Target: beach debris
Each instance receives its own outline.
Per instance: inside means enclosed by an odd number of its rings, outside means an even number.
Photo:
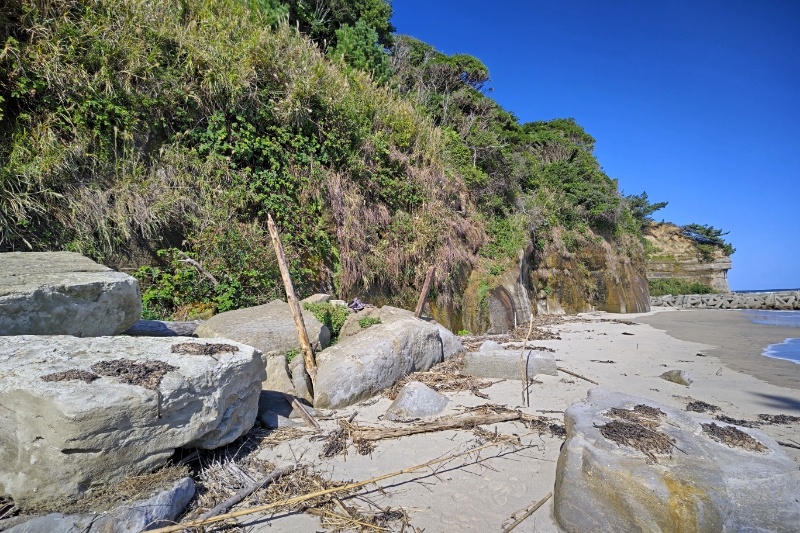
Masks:
[[[126,384],[141,386],[148,389],[155,390],[158,388],[162,379],[167,373],[178,369],[179,368],[158,360],[148,360],[143,363],[137,363],[128,359],[118,359],[109,361],[104,360],[92,365],[91,369],[98,374],[107,377],[113,377]]]
[[[284,467],[275,469],[270,473],[251,485],[243,488],[226,500],[200,516],[200,520],[206,519],[222,513],[240,502],[257,490],[287,474],[294,471],[296,467],[295,465],[291,465]]]
[[[715,415],[715,419],[722,422],[743,427],[752,428],[758,427],[761,425],[759,422],[751,421],[740,419],[735,419],[723,414]]]
[[[187,343],[176,344],[171,347],[171,353],[189,355],[205,355],[212,356],[222,353],[232,353],[240,351],[238,347],[230,344],[212,343],[187,342]]]
[[[683,370],[671,370],[659,375],[662,379],[681,385],[688,387],[693,381],[690,375],[687,371]]]
[[[272,430],[261,430],[265,433],[259,435],[259,430],[255,429],[248,434],[252,438],[258,438],[258,443],[259,447],[264,447],[273,448],[285,442],[296,440],[308,435],[312,435],[313,432],[304,431],[294,427],[282,427]]]
[[[516,521],[503,529],[503,533],[509,533],[522,523],[540,508],[554,495],[550,491],[544,498],[525,509],[518,511],[511,515],[511,519]],[[521,512],[525,513],[517,520],[516,515]]]
[[[479,390],[491,387],[495,381],[478,379],[472,376],[466,376],[461,373],[464,363],[464,354],[462,353],[436,365],[427,371],[413,373],[400,380],[391,387],[383,390],[383,396],[389,399],[394,400],[402,388],[407,384],[416,381],[424,384],[437,392],[449,392],[470,391],[474,396],[489,398]]]
[[[789,443],[784,442],[780,441],[777,441],[779,445],[786,447],[787,447],[800,450],[800,445]]]
[[[589,360],[592,362],[604,364],[616,364],[616,362],[612,360]]]
[[[686,407],[686,411],[701,413],[720,411],[720,407],[701,401],[693,401],[688,403]]]
[[[96,374],[87,371],[76,369],[70,369],[70,370],[49,374],[41,377],[42,380],[46,382],[52,382],[76,380],[84,381],[87,384],[101,377]]]
[[[622,332],[622,335],[631,336],[635,335],[634,334],[629,332]]]
[[[800,522],[800,504],[797,500],[800,473],[795,462],[776,441],[758,430],[721,426],[703,428],[691,413],[641,398],[597,388],[590,391],[586,401],[574,404],[567,409],[564,416],[568,433],[556,467],[554,498],[554,517],[564,533],[582,533],[586,531],[682,531],[689,523],[692,531],[718,531],[721,523],[732,531],[793,531]],[[691,495],[678,502],[680,513],[674,513],[677,490]],[[660,464],[648,465],[654,455]]]
[[[437,392],[423,383],[415,381],[407,384],[400,390],[393,402],[386,411],[385,419],[390,420],[405,420],[415,418],[420,418],[439,415],[449,402],[447,397]]]
[[[800,417],[796,416],[786,415],[782,414],[778,415],[760,414],[759,413],[758,417],[763,423],[773,425],[789,425],[795,423],[800,422]]]
[[[588,382],[593,384],[598,385],[598,383],[586,377],[561,367],[557,367],[557,370],[568,374]]]
[[[733,426],[720,426],[713,422],[709,424],[701,424],[704,433],[716,441],[724,444],[730,447],[736,447],[743,448],[749,451],[758,452],[763,452],[768,451],[766,447],[751,436],[737,428]]]

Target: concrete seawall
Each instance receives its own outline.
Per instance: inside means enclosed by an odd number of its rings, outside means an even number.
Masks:
[[[707,309],[757,309],[780,310],[800,310],[800,291],[787,291],[785,292],[753,293],[730,293],[716,294],[664,296],[650,298],[650,307],[665,307]]]

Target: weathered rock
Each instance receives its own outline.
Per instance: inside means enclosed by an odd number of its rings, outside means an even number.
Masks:
[[[258,416],[259,420],[268,413],[274,413],[281,417],[290,418],[301,418],[300,413],[294,409],[283,394],[275,391],[271,391],[263,390],[259,396],[258,411]],[[306,410],[313,416],[317,416],[318,412],[310,406],[306,406]]]
[[[370,307],[358,312],[353,312],[347,317],[340,330],[339,335],[339,339],[356,335],[365,330],[359,323],[359,321],[366,318],[381,319],[381,310],[376,307]]]
[[[85,514],[63,515],[59,513],[53,513],[32,519],[12,528],[4,530],[8,533],[81,533],[91,531],[102,533],[137,533],[173,524],[194,496],[195,486],[193,479],[187,477],[176,481],[167,489],[159,490],[148,499],[138,501],[130,505],[124,505],[101,515]]]
[[[486,340],[480,345],[479,352],[483,353],[495,351],[505,350],[504,346],[494,341],[490,340]]]
[[[321,293],[317,293],[302,300],[301,302],[304,303],[314,304],[317,303],[325,303],[331,301],[331,296],[327,294]]]
[[[339,408],[361,401],[392,385],[400,378],[414,371],[425,370],[443,360],[442,342],[437,327],[425,321],[412,318],[403,318],[401,313],[390,310],[384,315],[382,308],[381,318],[388,317],[384,323],[372,326],[359,334],[340,340],[338,344],[317,354],[317,378],[314,402],[314,407]]]
[[[434,321],[429,322],[433,324],[437,327],[442,344],[443,354],[443,359],[447,360],[464,351],[463,345],[458,337],[442,325]]]
[[[313,397],[311,393],[312,386],[309,376],[305,369],[305,362],[302,354],[294,357],[289,365],[293,387],[295,391],[294,395],[300,399],[306,401],[310,405],[313,401]]]
[[[264,305],[220,313],[198,327],[194,334],[201,338],[228,338],[252,346],[265,353],[275,351],[285,354],[294,349],[301,350],[296,328],[289,304],[280,300],[276,300]],[[323,350],[330,344],[330,331],[309,312],[304,310],[302,313],[309,339],[315,351]]]
[[[720,443],[708,436],[701,424],[713,421],[697,421],[682,411],[629,395],[596,389],[590,391],[588,401],[572,405],[565,413],[567,437],[558,461],[555,486],[554,515],[560,526],[567,533],[594,531],[703,532],[795,532],[800,521],[800,470],[772,438],[755,429],[737,428],[761,444],[763,451],[753,451]],[[636,449],[615,443],[602,435],[603,426],[612,421],[611,408],[630,410],[638,404],[660,409],[665,415],[654,429],[675,440],[671,455],[656,453],[657,465]]]
[[[464,366],[461,374],[484,378],[521,379],[520,364],[520,352],[515,350],[497,350],[499,351],[475,352],[467,353],[464,359]],[[528,378],[532,378],[540,374],[557,376],[558,372],[555,359],[551,353],[528,350],[526,354]]]
[[[0,338],[0,447],[0,495],[11,495],[16,502],[37,502],[78,495],[93,485],[118,483],[127,475],[136,475],[164,464],[179,447],[215,448],[231,442],[251,428],[256,416],[261,383],[265,378],[265,362],[261,353],[249,346],[219,339],[217,348],[196,339],[109,337],[95,338],[18,336]]]
[[[93,337],[118,334],[126,330],[140,318],[142,306],[138,282],[131,276],[114,271],[79,254],[70,252],[0,252],[0,335],[72,335],[82,337]]]
[[[296,421],[272,411],[265,411],[259,414],[257,418],[261,424],[270,429],[275,429],[283,427],[294,427],[303,426],[303,423]]]
[[[389,420],[405,420],[433,416],[441,413],[450,400],[445,396],[437,392],[421,382],[412,382],[407,384],[402,388],[393,402],[387,410],[385,418]]]
[[[689,386],[693,381],[688,372],[684,370],[671,370],[663,373],[660,377],[663,379],[680,385]]]
[[[139,320],[122,333],[125,335],[134,336],[169,337],[180,336],[193,336],[195,331],[204,321],[199,320],[184,322],[174,321],[144,320]]]
[[[262,389],[267,390],[278,391],[284,393],[296,394],[289,372],[287,360],[285,354],[274,351],[266,354],[266,379],[262,384]]]

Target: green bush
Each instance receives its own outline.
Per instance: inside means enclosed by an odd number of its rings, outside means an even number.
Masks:
[[[359,325],[362,329],[367,328],[373,325],[381,324],[381,318],[365,317],[366,318],[359,319],[358,322]]]
[[[678,279],[658,279],[649,281],[650,291],[650,296],[677,295],[706,294],[711,294],[719,292],[710,286],[701,283]]]
[[[300,355],[300,350],[299,350],[295,348],[288,351],[285,356],[288,364],[289,363],[293,360],[293,359],[299,355]]]
[[[314,316],[330,330],[332,342],[337,340],[341,329],[349,314],[349,309],[346,307],[325,302],[323,303],[303,303],[303,309],[310,311]]]

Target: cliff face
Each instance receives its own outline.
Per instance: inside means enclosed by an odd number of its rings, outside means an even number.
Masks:
[[[650,248],[647,258],[647,276],[648,280],[665,279],[677,279],[708,285],[720,292],[730,292],[727,277],[727,272],[732,266],[731,259],[720,249],[714,250],[713,257],[705,258],[698,251],[693,240],[684,235],[680,227],[669,223],[653,223],[645,228],[644,233],[645,238],[650,244]]]

